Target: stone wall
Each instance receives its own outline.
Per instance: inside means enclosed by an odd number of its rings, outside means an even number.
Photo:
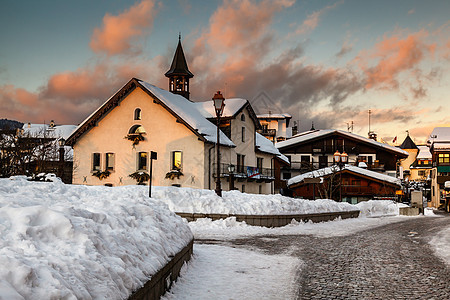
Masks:
[[[245,222],[249,225],[255,226],[272,227],[281,227],[290,224],[293,220],[306,222],[310,221],[315,222],[321,222],[330,221],[339,218],[344,219],[351,218],[355,218],[359,216],[360,210],[355,211],[333,212],[326,213],[308,214],[277,215],[259,215],[219,214],[182,213],[175,213],[191,222],[201,218],[208,218],[215,220],[224,219],[230,217],[236,217],[236,220],[240,222]]]
[[[141,288],[133,293],[128,299],[131,300],[153,300],[160,299],[161,296],[164,295],[167,290],[169,290],[172,284],[178,277],[181,269],[184,263],[190,259],[193,252],[193,240],[170,260],[167,265],[162,268],[162,269],[152,276],[150,280]]]

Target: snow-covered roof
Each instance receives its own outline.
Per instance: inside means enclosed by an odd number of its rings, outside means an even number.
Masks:
[[[257,117],[259,119],[281,119],[292,118],[292,116],[291,115],[286,113],[276,114],[271,113],[269,114],[258,114]]]
[[[386,149],[386,150],[399,153],[408,156],[408,152],[393,146],[387,144],[381,143],[376,141],[356,134],[341,130],[327,129],[317,130],[303,132],[298,134],[287,140],[279,142],[275,145],[278,149],[282,149],[296,144],[301,143],[325,136],[330,134],[337,133],[360,141],[367,144],[370,144],[377,147]]]
[[[416,158],[417,159],[432,159],[432,155],[430,151],[428,146],[420,145],[422,146],[418,146],[419,150],[419,152]]]
[[[205,138],[208,142],[216,143],[217,139],[217,127],[205,118],[200,112],[194,102],[188,100],[182,96],[175,94],[157,87],[151,84],[138,80],[140,84],[154,95],[185,122]],[[228,146],[235,146],[233,142],[220,130],[220,144]]]
[[[401,185],[401,180],[397,178],[369,170],[350,165],[345,165],[344,169],[362,175],[383,181],[398,185]],[[288,180],[287,185],[290,186],[302,182],[306,178],[314,178],[327,176],[340,170],[335,166],[331,166],[333,167],[328,167],[303,174],[296,176]]]
[[[256,146],[259,151],[271,154],[278,155],[276,156],[281,155],[281,154],[271,141],[260,134],[256,132]]]
[[[61,138],[67,139],[77,127],[76,125],[56,125],[52,127],[48,124],[33,124],[24,124],[22,128],[24,136],[39,137],[45,137],[58,138],[63,137]]]
[[[282,154],[278,155],[279,158],[289,164],[290,164],[289,158],[286,156]]]
[[[436,150],[450,150],[450,143],[447,143],[435,142],[433,148]]]
[[[436,127],[436,129],[435,127],[430,135],[429,140],[429,141],[431,144],[436,143],[450,143],[450,127]]]
[[[230,98],[225,100],[225,104],[223,113],[221,117],[232,117],[236,115],[242,108],[242,107],[248,103],[247,99],[237,98]],[[212,99],[211,101],[197,102],[192,103],[205,118],[216,118],[216,115]]]

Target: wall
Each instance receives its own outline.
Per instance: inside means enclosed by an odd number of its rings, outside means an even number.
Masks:
[[[136,184],[136,181],[128,176],[137,170],[137,153],[142,152],[157,151],[158,159],[153,162],[153,179],[152,184],[158,186],[169,186],[173,184],[179,184],[184,187],[205,188],[204,165],[204,153],[205,143],[199,140],[197,136],[184,125],[177,122],[175,117],[173,116],[159,104],[154,103],[152,98],[140,88],[136,88],[115,108],[103,117],[96,126],[82,136],[74,146],[74,160],[73,183],[78,184],[98,185],[111,184],[115,186]],[[92,154],[95,152],[101,153],[101,169],[105,170],[105,153],[110,152],[115,153],[115,169],[108,178],[100,180],[92,175]],[[181,150],[183,154],[182,176],[178,179],[165,179],[166,173],[170,171],[171,161],[171,152],[175,150]],[[145,140],[133,147],[132,142],[125,138],[130,128],[137,124],[141,125],[146,129]],[[136,108],[140,108],[142,112],[142,120],[134,120],[134,112]]]

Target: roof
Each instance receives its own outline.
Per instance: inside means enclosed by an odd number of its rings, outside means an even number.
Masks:
[[[401,149],[418,149],[418,148],[414,142],[412,140],[408,134],[405,139],[401,145],[400,146]]]
[[[276,155],[278,156],[282,155],[281,154],[271,141],[260,134],[256,132],[256,147],[258,151]]]
[[[354,140],[357,140],[363,143],[369,144],[373,146],[390,152],[394,152],[398,154],[406,157],[409,155],[408,152],[393,146],[375,141],[353,133],[341,130],[327,129],[321,130],[312,130],[300,133],[285,141],[278,142],[276,145],[277,148],[282,151],[282,150],[293,146],[298,144],[302,144],[310,141],[316,139],[324,137],[330,135],[335,134],[339,134],[347,137]]]
[[[221,118],[234,118],[242,111],[247,108],[249,114],[255,125],[256,129],[260,129],[261,126],[253,109],[248,100],[240,98],[229,98],[225,100],[225,104],[223,113]],[[204,117],[211,120],[216,118],[216,113],[212,101],[196,102],[193,103]]]
[[[239,112],[243,110],[244,106],[248,103],[248,100],[240,98],[229,98],[224,100],[225,104],[224,109],[222,117],[235,117]],[[205,101],[203,102],[194,102],[194,104],[201,114],[206,118],[216,118],[216,115],[214,106],[213,101]]]
[[[435,142],[433,147],[435,151],[436,150],[450,150],[450,143],[447,143]]]
[[[450,127],[435,127],[429,137],[428,141],[427,141],[431,148],[436,146],[432,146],[436,143],[450,143]]]
[[[168,77],[172,75],[185,75],[191,78],[194,76],[189,70],[187,64],[181,43],[181,38],[179,38],[179,41],[173,59],[170,69],[165,73],[165,76]]]
[[[286,113],[278,114],[268,113],[270,114],[261,114],[257,115],[257,118],[260,119],[291,119],[292,117],[291,115]]]
[[[151,96],[180,122],[188,128],[204,142],[216,143],[217,139],[217,127],[203,116],[197,109],[194,103],[181,96],[159,88],[155,86],[135,78],[133,78],[79,125],[75,131],[71,134],[67,142],[69,145],[73,145],[77,139],[96,125],[104,115],[108,114],[112,109],[119,105],[122,100],[137,87],[141,88]],[[234,143],[221,131],[219,131],[220,139],[220,144],[226,146],[235,147]]]
[[[32,124],[28,123],[23,125],[22,130],[23,128],[23,134],[34,137],[51,137],[58,138],[62,137],[62,138],[66,139],[74,132],[77,127],[76,125],[56,125],[52,127],[48,124]]]
[[[432,159],[432,155],[430,151],[429,150],[428,146],[418,146],[419,150],[418,154],[416,158],[417,159]]]
[[[342,171],[345,172],[349,172],[365,176],[371,178],[375,180],[386,182],[400,186],[401,184],[401,180],[397,178],[369,170],[350,165],[345,165]],[[303,182],[305,178],[314,178],[327,176],[340,171],[333,167],[328,167],[326,168],[320,169],[296,176],[288,180],[287,185],[291,186],[295,184]]]

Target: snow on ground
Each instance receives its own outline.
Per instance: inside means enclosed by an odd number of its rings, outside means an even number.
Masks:
[[[295,281],[298,269],[301,265],[301,261],[294,257],[286,255],[269,255],[244,249],[240,249],[216,245],[199,245],[195,244],[193,261],[182,268],[181,276],[169,292],[162,299],[181,299],[185,300],[214,299],[293,299],[295,294]]]
[[[166,203],[172,211],[190,213],[206,213],[229,214],[263,215],[298,214],[306,214],[330,212],[358,210],[358,208],[348,203],[339,203],[332,200],[322,199],[313,201],[304,199],[296,199],[279,195],[244,194],[238,191],[229,191],[223,192],[223,198],[217,196],[214,191],[188,188],[166,187],[156,187],[152,191],[152,196]]]
[[[66,185],[58,180],[54,182],[29,182],[23,177],[16,177],[12,179],[0,179],[0,293],[0,299],[123,299],[128,297],[130,293],[143,285],[149,278],[169,261],[169,256],[176,254],[191,241],[192,234],[185,221],[168,210],[166,205],[137,193],[135,187],[131,186],[115,188]]]
[[[61,183],[29,182],[19,176],[14,180],[0,179],[0,263],[0,299],[83,298],[126,298],[130,292],[143,284],[149,276],[167,262],[169,256],[181,250],[193,236],[198,239],[228,240],[253,236],[264,236],[275,239],[277,235],[311,235],[321,237],[342,236],[395,222],[400,222],[412,217],[398,216],[399,204],[384,200],[374,200],[354,205],[326,200],[313,201],[288,198],[277,195],[254,195],[237,192],[224,192],[224,198],[217,197],[213,191],[170,187],[153,187],[153,199],[148,198],[148,186],[103,187],[73,186]],[[288,299],[294,297],[293,282],[301,270],[303,262],[289,255],[290,248],[283,255],[271,255],[246,249],[239,249],[216,245],[199,245],[195,244],[193,260],[183,267],[182,276],[173,286],[166,299]],[[360,218],[318,223],[293,222],[287,226],[276,228],[250,226],[233,218],[215,221],[201,219],[188,224],[172,212],[239,214],[298,214],[356,210],[361,210]],[[450,253],[450,230],[440,232],[432,242],[440,253]],[[433,215],[432,211],[426,210],[426,216]]]

